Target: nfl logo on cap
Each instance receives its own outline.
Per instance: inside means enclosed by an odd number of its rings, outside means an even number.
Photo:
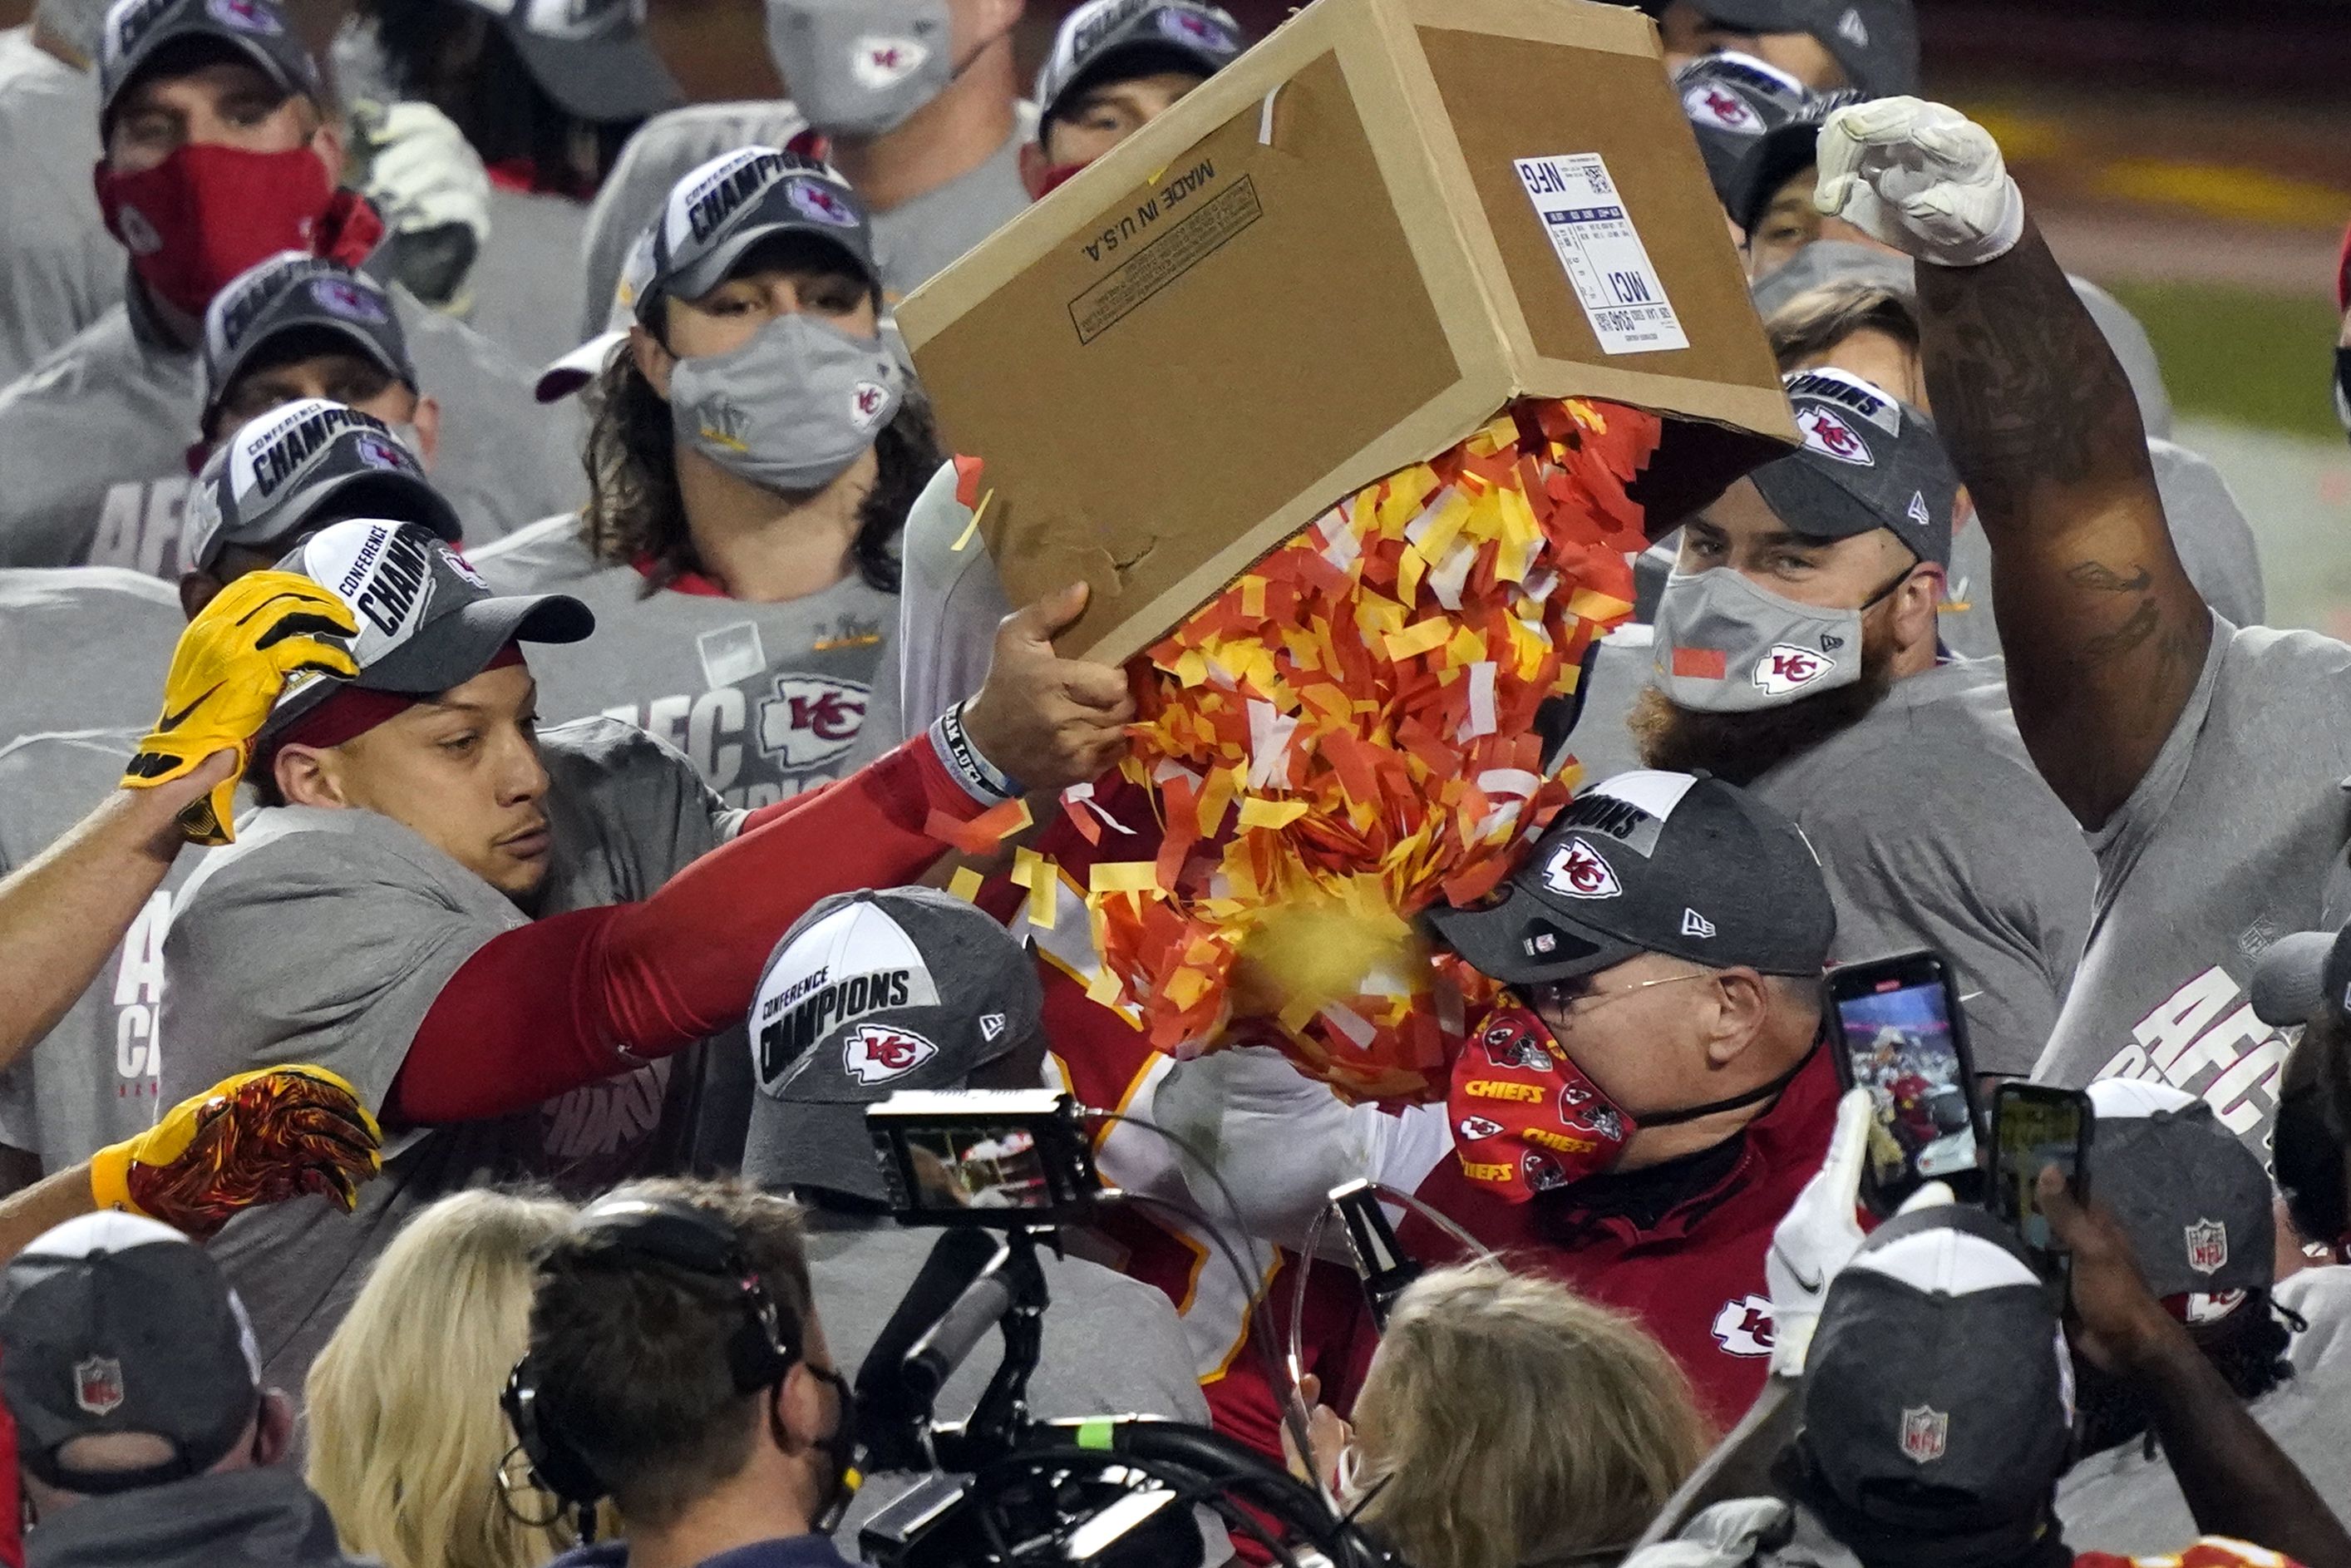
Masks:
[[[2207,1219],[2201,1219],[2184,1228],[2188,1260],[2191,1268],[2201,1273],[2211,1274],[2225,1265],[2229,1255],[2226,1226],[2221,1222]]]
[[[84,1411],[101,1417],[110,1414],[123,1404],[125,1397],[122,1371],[119,1358],[94,1355],[78,1363],[74,1370],[76,1384],[76,1404]]]
[[[1902,1410],[1900,1441],[1902,1453],[1915,1463],[1922,1465],[1942,1458],[1946,1451],[1949,1424],[1949,1414],[1924,1406]]]

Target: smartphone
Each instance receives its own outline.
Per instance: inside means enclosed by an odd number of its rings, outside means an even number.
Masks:
[[[1103,1196],[1082,1118],[1067,1094],[1040,1091],[900,1092],[866,1110],[866,1124],[896,1218],[904,1225],[973,1225],[1015,1228],[1081,1223],[1092,1216]]]
[[[2016,1231],[2044,1279],[2057,1281],[2064,1275],[2064,1250],[2053,1234],[2036,1190],[2041,1172],[2053,1164],[2064,1171],[2069,1187],[2078,1201],[2085,1194],[2085,1158],[2094,1130],[2094,1112],[2086,1092],[2009,1082],[1999,1086],[1993,1104],[1993,1165],[1990,1207]]]
[[[1423,1267],[1404,1249],[1384,1213],[1372,1182],[1358,1179],[1332,1190],[1328,1198],[1344,1223],[1346,1239],[1375,1329],[1384,1332],[1389,1312],[1402,1291],[1423,1274]]]
[[[1825,978],[1834,1065],[1843,1088],[1868,1088],[1876,1108],[1862,1183],[1862,1199],[1873,1213],[1886,1218],[1926,1181],[1943,1180],[1961,1202],[1981,1202],[1984,1180],[1979,1151],[1980,1112],[1964,1019],[1948,964],[1935,952],[1925,950],[1832,968]]]

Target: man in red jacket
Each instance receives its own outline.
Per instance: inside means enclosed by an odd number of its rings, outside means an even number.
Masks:
[[[1719,779],[1647,770],[1619,775],[1584,793],[1549,828],[1497,899],[1479,908],[1436,911],[1429,923],[1440,940],[1513,991],[1479,1024],[1454,1067],[1449,1101],[1392,1113],[1347,1105],[1259,1050],[1217,1054],[1166,1070],[1151,1098],[1155,1113],[1215,1156],[1251,1228],[1283,1236],[1337,1183],[1359,1175],[1415,1195],[1482,1242],[1637,1317],[1677,1358],[1713,1418],[1728,1427],[1761,1390],[1770,1364],[1773,1325],[1763,1265],[1773,1228],[1824,1156],[1838,1093],[1822,1036],[1821,975],[1835,925],[1823,873],[1800,831],[1752,795]],[[1449,1259],[1459,1244],[1415,1214],[1399,1229],[1405,1247],[1425,1262]]]

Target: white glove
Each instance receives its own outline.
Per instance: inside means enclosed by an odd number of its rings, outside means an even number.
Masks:
[[[1907,97],[1892,97],[1848,106],[1831,113],[1818,135],[1816,207],[1823,214],[1841,217],[1878,239],[1921,260],[1947,267],[1979,266],[2006,254],[2022,235],[2022,197],[1990,133],[1952,108]]]
[[[490,236],[490,183],[482,160],[453,120],[432,104],[396,102],[356,119],[370,149],[364,193],[378,206],[391,232],[404,234],[449,225],[461,225],[472,232],[478,250]]]
[[[1767,1286],[1773,1306],[1772,1374],[1800,1376],[1830,1283],[1865,1239],[1857,1218],[1859,1188],[1876,1110],[1870,1090],[1855,1087],[1839,1101],[1834,1128],[1823,1166],[1804,1186],[1775,1229],[1766,1261]],[[1947,1184],[1930,1180],[1901,1205],[1903,1214],[1955,1201]]]

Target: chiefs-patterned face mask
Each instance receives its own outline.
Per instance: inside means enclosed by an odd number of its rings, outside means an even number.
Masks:
[[[1520,1004],[1496,1009],[1455,1060],[1447,1104],[1464,1174],[1514,1204],[1611,1168],[1638,1125],[1568,1058],[1538,1015]]]

